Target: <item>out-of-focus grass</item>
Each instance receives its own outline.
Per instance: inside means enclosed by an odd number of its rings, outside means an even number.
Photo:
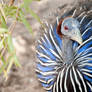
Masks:
[[[21,66],[16,55],[16,53],[15,49],[13,45],[12,38],[12,31],[13,31],[15,27],[17,22],[19,22],[23,23],[28,30],[32,33],[32,28],[28,21],[27,20],[25,16],[25,15],[29,13],[31,17],[32,15],[34,18],[35,19],[40,23],[42,24],[39,17],[37,15],[34,11],[30,8],[29,7],[33,0],[23,0],[23,3],[20,3],[20,0],[17,0],[17,4],[18,3],[15,7],[14,2],[16,0],[9,0],[9,3],[5,4],[7,3],[3,3],[3,1],[4,0],[0,0],[2,1],[2,3],[0,3],[0,75],[2,72],[7,80],[8,76],[8,73],[10,70],[13,64],[14,64],[18,67],[22,67]],[[12,18],[12,22],[10,26],[7,26],[8,20],[10,18]],[[38,1],[40,0],[36,0],[34,1]],[[6,54],[8,55],[5,55]]]

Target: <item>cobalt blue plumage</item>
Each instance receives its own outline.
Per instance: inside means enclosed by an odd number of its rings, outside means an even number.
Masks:
[[[76,19],[80,22],[81,26],[81,28],[80,26],[83,42],[80,46],[77,42],[73,41],[74,59],[73,65],[75,66],[70,66],[70,65],[66,67],[64,61],[63,63],[62,53],[62,49],[61,51],[62,45],[62,40],[58,34],[57,35],[57,30],[58,22],[52,27],[53,26],[49,25],[48,31],[45,31],[44,36],[38,41],[37,50],[37,58],[39,58],[39,62],[38,60],[37,65],[36,73],[37,71],[37,76],[43,87],[49,92],[92,92],[92,16],[92,11],[90,10],[91,11],[86,11],[80,12],[80,14],[75,17],[73,16]],[[58,21],[61,19],[63,19],[71,15],[71,16],[75,13],[73,12],[77,9],[70,10],[72,11],[67,12],[63,15],[61,17]],[[64,76],[68,76],[68,79],[65,81],[65,80]],[[73,85],[68,85],[71,84]],[[72,83],[69,83],[70,82]]]

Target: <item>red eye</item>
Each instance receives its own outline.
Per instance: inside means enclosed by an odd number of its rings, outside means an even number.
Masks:
[[[68,27],[66,26],[63,27],[65,28],[63,29],[68,30]]]

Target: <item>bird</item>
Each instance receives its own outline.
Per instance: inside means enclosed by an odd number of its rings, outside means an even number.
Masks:
[[[37,55],[38,60],[36,65],[36,69],[37,77],[44,89],[48,92],[92,92],[92,10],[85,10],[83,7],[79,8],[74,7],[74,8],[69,11],[67,11],[58,19],[54,25],[53,27],[50,23],[50,25],[48,25],[48,31],[47,28],[44,32],[43,36],[38,40],[37,49],[36,55]],[[80,11],[79,13],[76,11]]]

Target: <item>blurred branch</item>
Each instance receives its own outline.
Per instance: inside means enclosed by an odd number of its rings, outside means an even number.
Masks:
[[[9,2],[9,6],[12,6],[14,4],[15,0],[10,0]]]
[[[13,64],[14,64],[19,67],[21,67],[21,65],[19,63],[18,58],[17,58],[15,49],[13,45],[12,38],[12,33],[14,30],[16,26],[17,22],[20,22],[24,24],[25,26],[29,31],[30,32],[32,33],[32,28],[29,23],[25,16],[27,15],[25,14],[30,14],[35,19],[42,25],[43,25],[40,19],[34,11],[29,7],[33,0],[23,0],[23,3],[20,3],[20,0],[18,0],[17,4],[18,3],[16,6],[14,4],[15,0],[9,0],[9,3],[8,4],[4,3],[6,2],[2,0],[2,3],[0,3],[0,75],[3,71],[4,75],[4,77],[8,78],[7,75],[11,68]],[[9,27],[7,24],[8,24],[8,20],[11,19],[12,19],[12,21]],[[40,0],[36,0],[38,1]],[[7,56],[9,57],[6,57]]]
[[[16,17],[16,19],[9,28],[9,30],[11,33],[14,29],[18,20],[19,12],[19,8],[17,8]]]
[[[0,9],[1,13],[5,20],[6,22],[6,18],[2,5],[0,3]]]

